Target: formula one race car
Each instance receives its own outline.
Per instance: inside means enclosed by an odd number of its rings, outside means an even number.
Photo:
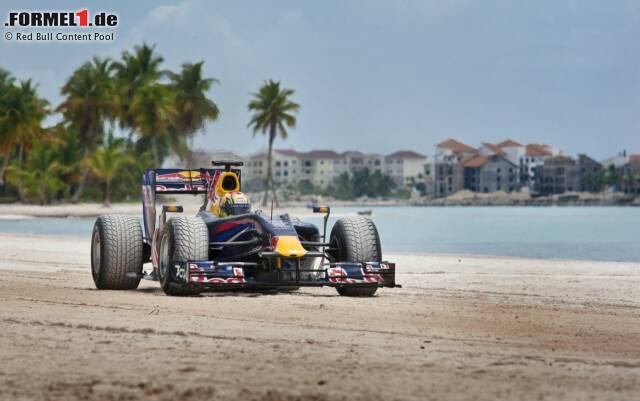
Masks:
[[[143,177],[142,188],[144,231],[138,218],[132,216],[108,215],[99,216],[92,231],[91,262],[93,279],[98,289],[136,289],[142,277],[158,280],[167,295],[194,295],[208,289],[252,288],[292,290],[303,286],[334,286],[341,296],[373,296],[379,287],[395,287],[395,263],[383,262],[377,229],[370,219],[360,216],[339,219],[333,226],[328,243],[325,237],[330,208],[316,205],[313,212],[325,214],[322,235],[317,227],[286,214],[271,216],[259,211],[252,211],[247,197],[240,191],[242,162],[232,161],[213,162],[214,168],[193,170],[169,169],[148,170]],[[195,217],[178,216],[167,219],[167,213],[183,213],[182,205],[163,205],[159,217],[156,216],[156,194],[206,194],[204,203]],[[154,267],[151,273],[143,273],[143,264],[150,261]]]

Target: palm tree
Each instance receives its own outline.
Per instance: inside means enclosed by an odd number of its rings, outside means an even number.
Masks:
[[[73,124],[77,131],[80,140],[89,150],[93,150],[101,142],[105,121],[114,119],[116,110],[116,100],[111,72],[111,60],[94,57],[92,61],[84,64],[74,72],[62,88],[61,93],[67,98],[57,107],[56,112],[61,112],[65,120]]]
[[[137,94],[146,87],[155,83],[161,78],[164,73],[160,70],[160,64],[165,60],[154,52],[155,46],[150,46],[145,43],[141,46],[135,46],[133,54],[125,50],[122,54],[122,60],[114,63],[112,68],[115,73],[116,83],[118,95],[118,117],[121,129],[129,129],[131,134],[135,131],[135,113],[131,110],[133,101]]]
[[[92,154],[85,160],[86,165],[89,167],[93,175],[104,183],[103,202],[105,206],[110,206],[112,187],[112,182],[123,169],[129,164],[133,162],[132,156],[126,153],[124,140],[121,138],[115,138],[112,131],[110,132],[103,144]]]
[[[114,119],[116,114],[116,99],[111,71],[112,62],[108,59],[94,57],[92,61],[84,64],[74,72],[62,88],[62,94],[67,97],[58,107],[56,111],[61,112],[65,120],[69,122],[77,133],[86,155],[94,151],[102,139],[105,121]],[[77,187],[72,197],[72,202],[76,203],[82,194],[90,171],[85,168]]]
[[[39,143],[33,147],[29,155],[24,166],[19,165],[17,160],[7,168],[7,181],[14,186],[21,188],[24,198],[37,200],[41,204],[48,204],[51,200],[65,185],[60,177],[65,171],[66,167],[61,164],[57,159],[57,151],[51,144]]]
[[[186,145],[179,139],[173,124],[176,114],[174,93],[170,87],[159,82],[166,72],[159,69],[164,59],[155,52],[155,46],[150,46],[145,43],[141,46],[136,46],[133,53],[126,51],[122,53],[122,60],[114,63],[113,68],[115,72],[119,103],[118,108],[118,118],[121,128],[130,130],[130,138],[133,133],[139,133],[141,141],[149,144],[151,148],[155,165],[160,166],[169,148],[173,146],[176,153],[182,154],[181,150],[186,149]]]
[[[174,107],[173,94],[167,86],[162,84],[156,83],[157,84],[147,85],[138,92],[131,103],[131,113],[134,118],[133,123],[136,130],[142,138],[150,140],[154,163],[156,167],[160,167],[166,154],[166,147],[162,146],[164,141],[167,139],[169,130],[174,113]]]
[[[14,81],[14,79],[9,72],[4,69],[0,67],[0,88],[6,88],[12,85]]]
[[[14,84],[14,79],[9,72],[1,68],[0,69],[0,119],[4,114],[6,109],[7,95],[10,89]],[[2,136],[0,138],[0,149],[4,149],[2,153],[0,153],[3,157],[2,165],[0,168],[0,186],[4,186],[4,174],[8,165],[13,148],[12,144],[9,144],[8,137]]]
[[[13,85],[6,88],[2,98],[2,104],[0,107],[0,132],[3,132],[0,144],[4,152],[14,150],[14,147],[18,146],[18,162],[23,163],[26,148],[30,147],[33,142],[39,135],[43,134],[42,122],[49,112],[47,108],[48,104],[46,100],[42,99],[37,96],[37,85],[33,85],[31,80],[21,81],[18,86]]]
[[[42,126],[42,122],[49,112],[47,101],[38,97],[37,92],[37,85],[33,85],[31,80],[21,81],[19,85],[11,85],[6,87],[0,98],[0,131],[2,135],[0,139],[0,153],[4,154],[6,158],[10,158],[13,153],[17,151],[17,167],[21,167],[25,159],[25,154],[35,141],[44,137],[46,133]],[[20,197],[24,199],[23,187],[19,182],[18,189]]]
[[[269,189],[271,189],[274,201],[277,203],[277,199],[273,183],[271,162],[272,158],[273,143],[278,135],[283,139],[287,138],[287,128],[295,128],[296,118],[291,113],[297,113],[301,106],[289,99],[294,94],[294,90],[286,88],[280,88],[280,82],[269,80],[262,85],[258,92],[253,94],[254,99],[249,102],[248,109],[254,112],[249,122],[248,126],[253,128],[254,137],[259,132],[268,136],[268,148],[267,171],[265,182],[266,186],[262,202],[263,207],[267,205],[267,198]]]
[[[218,107],[211,99],[207,98],[206,94],[214,83],[220,83],[216,78],[202,78],[202,71],[203,61],[194,64],[190,63],[186,63],[182,65],[182,71],[178,74],[169,72],[169,77],[171,81],[170,87],[175,95],[175,103],[174,128],[177,136],[185,136],[191,139],[198,130],[203,129],[207,121],[214,121],[218,119],[220,113]]]
[[[76,189],[71,183],[79,183],[87,169],[82,161],[86,156],[85,149],[81,143],[77,132],[72,124],[61,122],[50,128],[51,132],[54,137],[52,141],[57,150],[59,163],[66,167],[60,178],[66,183],[64,194],[64,198],[70,199],[74,193]]]

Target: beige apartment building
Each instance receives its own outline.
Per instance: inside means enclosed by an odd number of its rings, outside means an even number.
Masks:
[[[372,173],[377,171],[392,177],[398,186],[410,185],[420,182],[424,179],[426,156],[410,151],[399,151],[386,156],[378,154],[368,154],[357,151],[349,151],[340,153],[330,150],[314,150],[307,152],[301,152],[291,149],[277,149],[273,151],[272,164],[273,179],[276,184],[283,185],[294,185],[303,180],[307,180],[317,187],[325,188],[334,183],[337,177],[344,173],[351,175],[366,168]],[[264,182],[267,170],[267,155],[264,151],[248,157],[243,172],[243,182],[255,184]]]
[[[414,185],[425,180],[425,165],[427,161],[427,157],[414,151],[406,151],[398,151],[389,155],[384,158],[385,167],[383,173],[392,177],[399,187]]]

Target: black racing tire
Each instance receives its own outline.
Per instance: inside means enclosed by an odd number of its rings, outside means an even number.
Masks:
[[[331,255],[335,261],[348,262],[366,262],[381,261],[381,246],[377,228],[371,219],[360,216],[356,216],[339,219],[334,225],[330,235]],[[341,296],[362,297],[371,297],[377,292],[377,285],[352,287],[353,286],[341,286],[335,287]]]
[[[117,215],[103,215],[98,217],[94,225],[91,244],[91,268],[93,280],[98,289],[113,290],[129,290],[137,288],[142,277],[143,259],[143,242],[142,231],[139,219],[133,216]]]
[[[180,216],[169,219],[166,223],[160,237],[158,269],[159,280],[164,293],[171,296],[189,296],[198,295],[203,289],[196,285],[189,285],[177,282],[175,274],[175,264],[193,260],[207,260],[209,256],[209,238],[207,226],[201,218]]]

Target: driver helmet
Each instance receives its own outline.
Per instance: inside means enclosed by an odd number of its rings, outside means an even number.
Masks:
[[[244,214],[249,213],[251,209],[251,205],[248,197],[244,193],[237,191],[232,191],[234,192],[229,192],[222,196],[220,200],[220,205],[219,212],[221,217],[240,215]]]

